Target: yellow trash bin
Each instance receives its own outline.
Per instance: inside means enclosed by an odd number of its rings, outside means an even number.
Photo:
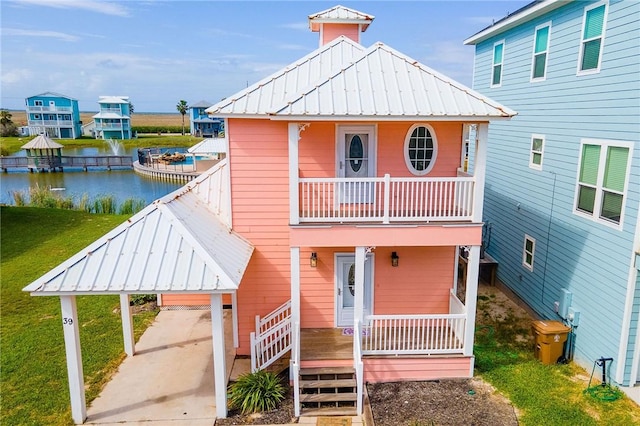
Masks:
[[[563,350],[564,344],[567,339],[570,328],[566,326],[559,321],[550,321],[542,320],[532,322],[532,329],[535,339],[535,357],[540,360],[543,364],[549,365],[557,363],[559,359],[563,354]]]

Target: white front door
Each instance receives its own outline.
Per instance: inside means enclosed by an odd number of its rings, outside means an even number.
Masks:
[[[336,257],[336,308],[336,322],[338,327],[344,327],[353,326],[354,322],[355,286],[355,255],[347,254],[338,254]],[[364,316],[372,314],[373,296],[372,284],[373,280],[373,254],[368,254],[365,261],[364,294]]]
[[[376,161],[375,156],[376,150],[374,126],[346,126],[339,128],[338,143],[338,177],[357,179],[375,177],[376,173]],[[342,186],[340,193],[340,202],[345,203],[365,203],[372,202],[374,191],[374,183],[360,181],[346,184]]]

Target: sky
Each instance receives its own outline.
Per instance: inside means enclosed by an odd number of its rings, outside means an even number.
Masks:
[[[446,1],[442,0],[404,1],[234,1],[130,0],[110,1],[76,0],[0,0],[0,108],[24,110],[25,98],[45,92],[56,92],[78,100],[81,111],[98,111],[98,96],[129,96],[136,112],[177,112],[176,106],[181,99],[192,105],[203,100],[213,104],[266,77],[318,48],[319,34],[309,31],[308,16],[339,4],[375,16],[374,21],[360,37],[365,48],[379,41],[471,88],[474,47],[462,45],[465,39],[531,1]]]

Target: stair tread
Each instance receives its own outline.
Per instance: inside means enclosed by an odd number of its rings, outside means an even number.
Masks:
[[[336,374],[354,374],[356,370],[352,367],[313,367],[309,368],[300,368],[300,375],[315,375]]]
[[[329,408],[324,408],[302,409],[301,412],[301,416],[357,416],[357,411],[355,407],[331,407]]]
[[[352,387],[356,386],[356,379],[333,379],[331,380],[300,380],[300,387],[304,389],[313,388],[329,388]]]
[[[357,393],[322,393],[318,394],[300,394],[300,402],[334,402],[338,401],[340,402],[351,401],[355,402],[357,398]]]

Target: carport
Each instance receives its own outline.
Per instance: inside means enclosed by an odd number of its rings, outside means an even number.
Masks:
[[[222,294],[232,294],[233,343],[237,347],[237,323],[235,294],[253,252],[253,246],[228,226],[225,214],[226,210],[220,196],[226,162],[221,162],[192,182],[153,203],[107,234],[23,289],[34,296],[55,296],[60,297],[71,403],[72,419],[79,425],[87,418],[76,296],[119,294],[125,354],[134,357],[135,351],[130,294],[171,293],[201,293],[210,295],[216,416],[222,418],[226,417],[226,377],[224,328]],[[164,366],[170,375],[172,366]]]

